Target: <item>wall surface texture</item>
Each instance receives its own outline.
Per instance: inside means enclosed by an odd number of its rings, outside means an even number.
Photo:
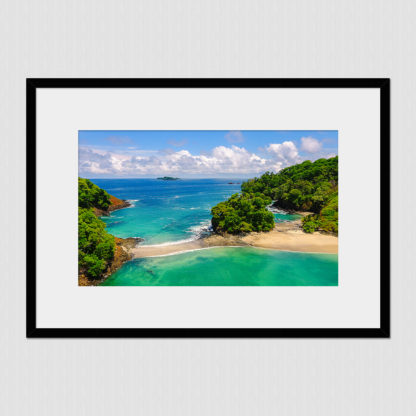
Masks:
[[[0,414],[7,416],[91,415],[242,415],[416,415],[414,387],[416,383],[415,349],[416,281],[413,266],[416,230],[411,211],[415,205],[414,180],[415,141],[414,126],[416,87],[416,63],[414,51],[416,5],[415,1],[323,0],[270,1],[226,0],[148,0],[29,1],[5,0],[1,2],[0,25],[0,158],[2,200],[0,220],[1,301],[0,306]],[[392,77],[392,337],[388,340],[299,339],[259,340],[29,340],[25,339],[25,77]],[[50,150],[50,157],[61,157],[57,131],[57,146]],[[357,209],[363,209],[371,219],[371,207],[360,207],[357,202]],[[60,201],[51,201],[52,210]]]

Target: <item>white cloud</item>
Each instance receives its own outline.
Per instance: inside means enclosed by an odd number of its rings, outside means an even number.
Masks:
[[[203,154],[193,155],[187,150],[176,151],[147,154],[140,153],[136,154],[122,154],[80,147],[79,152],[79,175],[84,175],[139,176],[167,175],[171,174],[182,175],[208,175],[212,176],[226,174],[260,174],[268,170],[277,171],[297,160],[297,150],[288,150],[289,145],[285,144],[283,148],[286,158],[278,157],[274,152],[271,158],[264,158],[241,147],[234,145],[230,147],[224,146],[219,146]]]
[[[303,161],[295,144],[291,141],[286,141],[282,143],[272,143],[262,150],[261,156],[237,145],[215,147],[211,151],[193,155],[187,150],[170,151],[130,150],[126,152],[115,152],[81,146],[79,150],[79,176],[105,175],[109,176],[132,177],[158,176],[162,175],[206,176],[215,177],[216,175],[261,174],[268,170],[276,172],[283,168]]]
[[[266,147],[266,151],[273,155],[274,159],[284,167],[283,165],[288,166],[297,163],[301,161],[296,145],[291,141],[287,141],[277,144],[271,144]]]
[[[320,151],[322,147],[322,143],[318,141],[318,140],[311,137],[302,137],[301,140],[301,150],[310,153],[316,153]]]
[[[225,139],[230,143],[240,143],[244,141],[244,137],[241,131],[230,131],[225,135]]]

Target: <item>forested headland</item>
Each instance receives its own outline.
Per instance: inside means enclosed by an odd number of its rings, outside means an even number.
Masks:
[[[130,245],[134,244],[134,239],[120,239],[115,237],[106,231],[106,224],[98,217],[102,215],[108,215],[111,211],[129,206],[130,205],[127,201],[121,200],[109,194],[87,179],[82,178],[78,178],[78,247],[79,275],[88,279],[82,279],[83,284],[88,284],[88,280],[100,279],[108,271],[113,271],[130,258],[122,246]]]
[[[251,179],[242,183],[240,194],[234,194],[227,200],[216,205],[211,209],[213,230],[218,233],[242,234],[254,231],[269,231],[274,228],[274,215],[266,209],[273,202],[273,206],[290,211],[306,211],[312,213],[302,218],[302,227],[305,232],[323,231],[338,234],[338,156],[327,159],[319,159],[314,162],[308,161],[283,169],[277,173],[267,172],[258,178]]]
[[[90,278],[98,278],[103,273],[110,261],[114,258],[115,246],[115,238],[105,230],[106,225],[93,212],[94,209],[107,210],[111,203],[110,196],[106,191],[100,188],[87,179],[78,178],[79,203],[78,224],[78,232],[79,236],[78,241],[79,273],[83,273]]]

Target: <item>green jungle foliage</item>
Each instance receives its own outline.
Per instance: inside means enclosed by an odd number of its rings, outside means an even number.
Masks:
[[[302,219],[302,226],[304,231],[311,233],[317,230],[320,230],[333,233],[338,234],[338,195],[336,192],[322,209],[319,214],[308,215]]]
[[[271,198],[258,192],[253,194],[234,194],[226,201],[220,203],[211,209],[213,231],[218,232],[226,232],[232,234],[236,234],[247,233],[253,231],[270,231],[274,226],[274,215],[265,208],[272,202]]]
[[[107,192],[91,182],[90,180],[82,178],[78,178],[79,192],[79,207],[84,208],[91,208],[93,207],[106,210],[111,204],[109,195]]]
[[[114,258],[115,246],[115,242],[114,237],[105,230],[106,224],[94,215],[92,208],[94,207],[103,209],[108,208],[110,201],[109,194],[86,179],[79,178],[79,201],[78,234],[79,271],[86,274],[89,278],[99,278],[105,270],[109,262]]]
[[[273,227],[273,215],[267,211],[266,207],[273,200],[275,205],[287,210],[308,211],[314,213],[301,220],[304,232],[313,232],[317,230],[338,233],[338,156],[327,159],[319,159],[314,162],[308,161],[283,169],[277,173],[267,172],[260,177],[242,183],[242,195],[235,194],[228,200],[219,204],[211,210],[213,231],[226,232],[234,234],[252,231],[270,231]],[[262,202],[252,203],[258,197]]]

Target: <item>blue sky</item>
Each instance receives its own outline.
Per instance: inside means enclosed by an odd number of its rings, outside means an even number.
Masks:
[[[315,160],[321,157],[330,157],[338,154],[338,131],[332,131],[127,131],[91,131],[81,130],[79,134],[79,176],[92,178],[107,177],[153,177],[161,175],[184,177],[248,177],[260,174],[267,170],[277,171],[284,167],[306,160]]]

